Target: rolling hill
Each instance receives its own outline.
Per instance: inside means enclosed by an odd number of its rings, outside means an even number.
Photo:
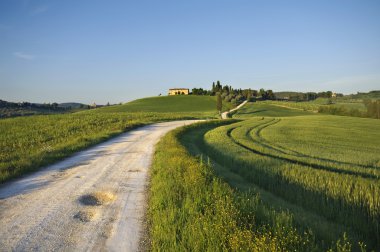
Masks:
[[[101,112],[203,112],[216,113],[216,96],[196,96],[190,95],[188,96],[164,96],[144,98],[135,100],[124,104],[100,108],[98,111]],[[229,103],[223,104],[224,110],[230,109],[233,106]]]

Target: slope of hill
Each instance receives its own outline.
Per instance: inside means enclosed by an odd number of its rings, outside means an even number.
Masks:
[[[380,90],[374,90],[372,91],[371,91],[367,93],[362,93],[358,92],[357,94],[348,95],[347,97],[357,99],[380,99]]]
[[[236,112],[233,116],[233,118],[245,119],[250,118],[254,116],[268,116],[279,117],[296,116],[309,115],[313,115],[314,113],[308,111],[304,111],[300,109],[294,109],[286,107],[282,107],[281,105],[275,105],[269,104],[265,102],[250,102]]]
[[[187,96],[165,96],[144,98],[136,100],[120,105],[111,106],[102,108],[97,111],[102,112],[205,112],[216,113],[216,96],[197,96],[189,95]],[[233,106],[229,103],[222,104],[225,111]]]

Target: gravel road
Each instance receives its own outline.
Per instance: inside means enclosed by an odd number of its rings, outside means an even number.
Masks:
[[[230,118],[228,116],[228,114],[239,109],[244,106],[247,102],[248,101],[245,101],[241,103],[241,104],[234,108],[228,111],[222,113],[221,115],[222,119],[226,119]]]
[[[163,135],[174,128],[196,122],[190,120],[159,123],[143,127],[123,134],[99,145],[78,153],[73,156],[26,177],[3,185],[0,189],[0,251],[137,251],[142,232],[145,209],[147,179],[155,145]]]

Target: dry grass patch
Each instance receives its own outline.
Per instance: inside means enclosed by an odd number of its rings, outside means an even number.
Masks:
[[[111,202],[115,199],[116,196],[111,192],[107,191],[98,191],[100,192],[89,193],[91,194],[84,195],[79,199],[82,204],[92,206],[98,206],[107,204]]]
[[[74,218],[78,219],[83,222],[88,222],[95,218],[97,214],[97,213],[96,209],[92,209],[92,208],[90,209],[80,210],[75,216],[74,214]]]

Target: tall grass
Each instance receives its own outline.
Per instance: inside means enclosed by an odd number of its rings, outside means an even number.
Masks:
[[[306,158],[301,162],[296,158],[292,159],[291,155],[282,153],[269,146],[261,145],[262,140],[255,135],[251,139],[250,130],[269,121],[255,119],[257,120],[246,121],[227,126],[220,127],[205,134],[204,142],[207,154],[251,182],[293,204],[298,205],[332,222],[341,224],[352,230],[374,248],[379,248],[380,194],[380,183],[378,178],[374,177],[368,178],[359,173],[377,173],[378,168],[374,167],[371,172],[366,168],[347,167],[342,165],[329,170],[323,162],[320,168],[312,165],[316,161],[311,159],[309,164]],[[349,126],[349,120],[341,117],[335,117],[335,124]],[[356,119],[368,121],[362,122],[362,126],[367,128],[366,123],[370,124],[376,120],[366,119]],[[326,145],[325,148],[339,148],[339,142],[335,145]],[[357,156],[366,151],[364,147],[357,150]],[[297,119],[289,118],[289,123],[297,124]],[[328,127],[332,134],[340,128]],[[340,141],[351,141],[348,135]],[[314,117],[304,117],[303,120],[313,120]],[[312,144],[313,140],[318,142],[322,139],[308,139]],[[362,132],[363,137],[373,132]],[[352,168],[352,173],[344,172]],[[334,120],[328,117],[323,120]],[[302,135],[302,130],[297,132]],[[345,151],[342,146],[341,152]],[[281,130],[281,126],[277,130]]]
[[[148,216],[149,214],[151,242],[151,250],[156,251],[313,251],[318,250],[311,233],[299,233],[292,223],[291,217],[285,212],[278,212],[262,203],[258,194],[254,192],[246,193],[240,193],[231,189],[226,183],[215,177],[211,163],[206,159],[193,157],[181,143],[186,135],[191,135],[198,130],[208,129],[227,123],[218,121],[184,127],[167,134],[157,145],[151,175],[151,183]]]
[[[147,112],[135,113],[100,113],[96,110],[69,114],[34,116],[5,119],[0,119],[0,183],[4,182],[10,179],[35,170],[43,166],[68,156],[82,149],[100,142],[108,138],[137,127],[148,124],[161,121],[183,119],[188,119],[196,117],[202,117],[202,114],[192,114],[195,116],[190,116],[184,113],[151,113]]]

